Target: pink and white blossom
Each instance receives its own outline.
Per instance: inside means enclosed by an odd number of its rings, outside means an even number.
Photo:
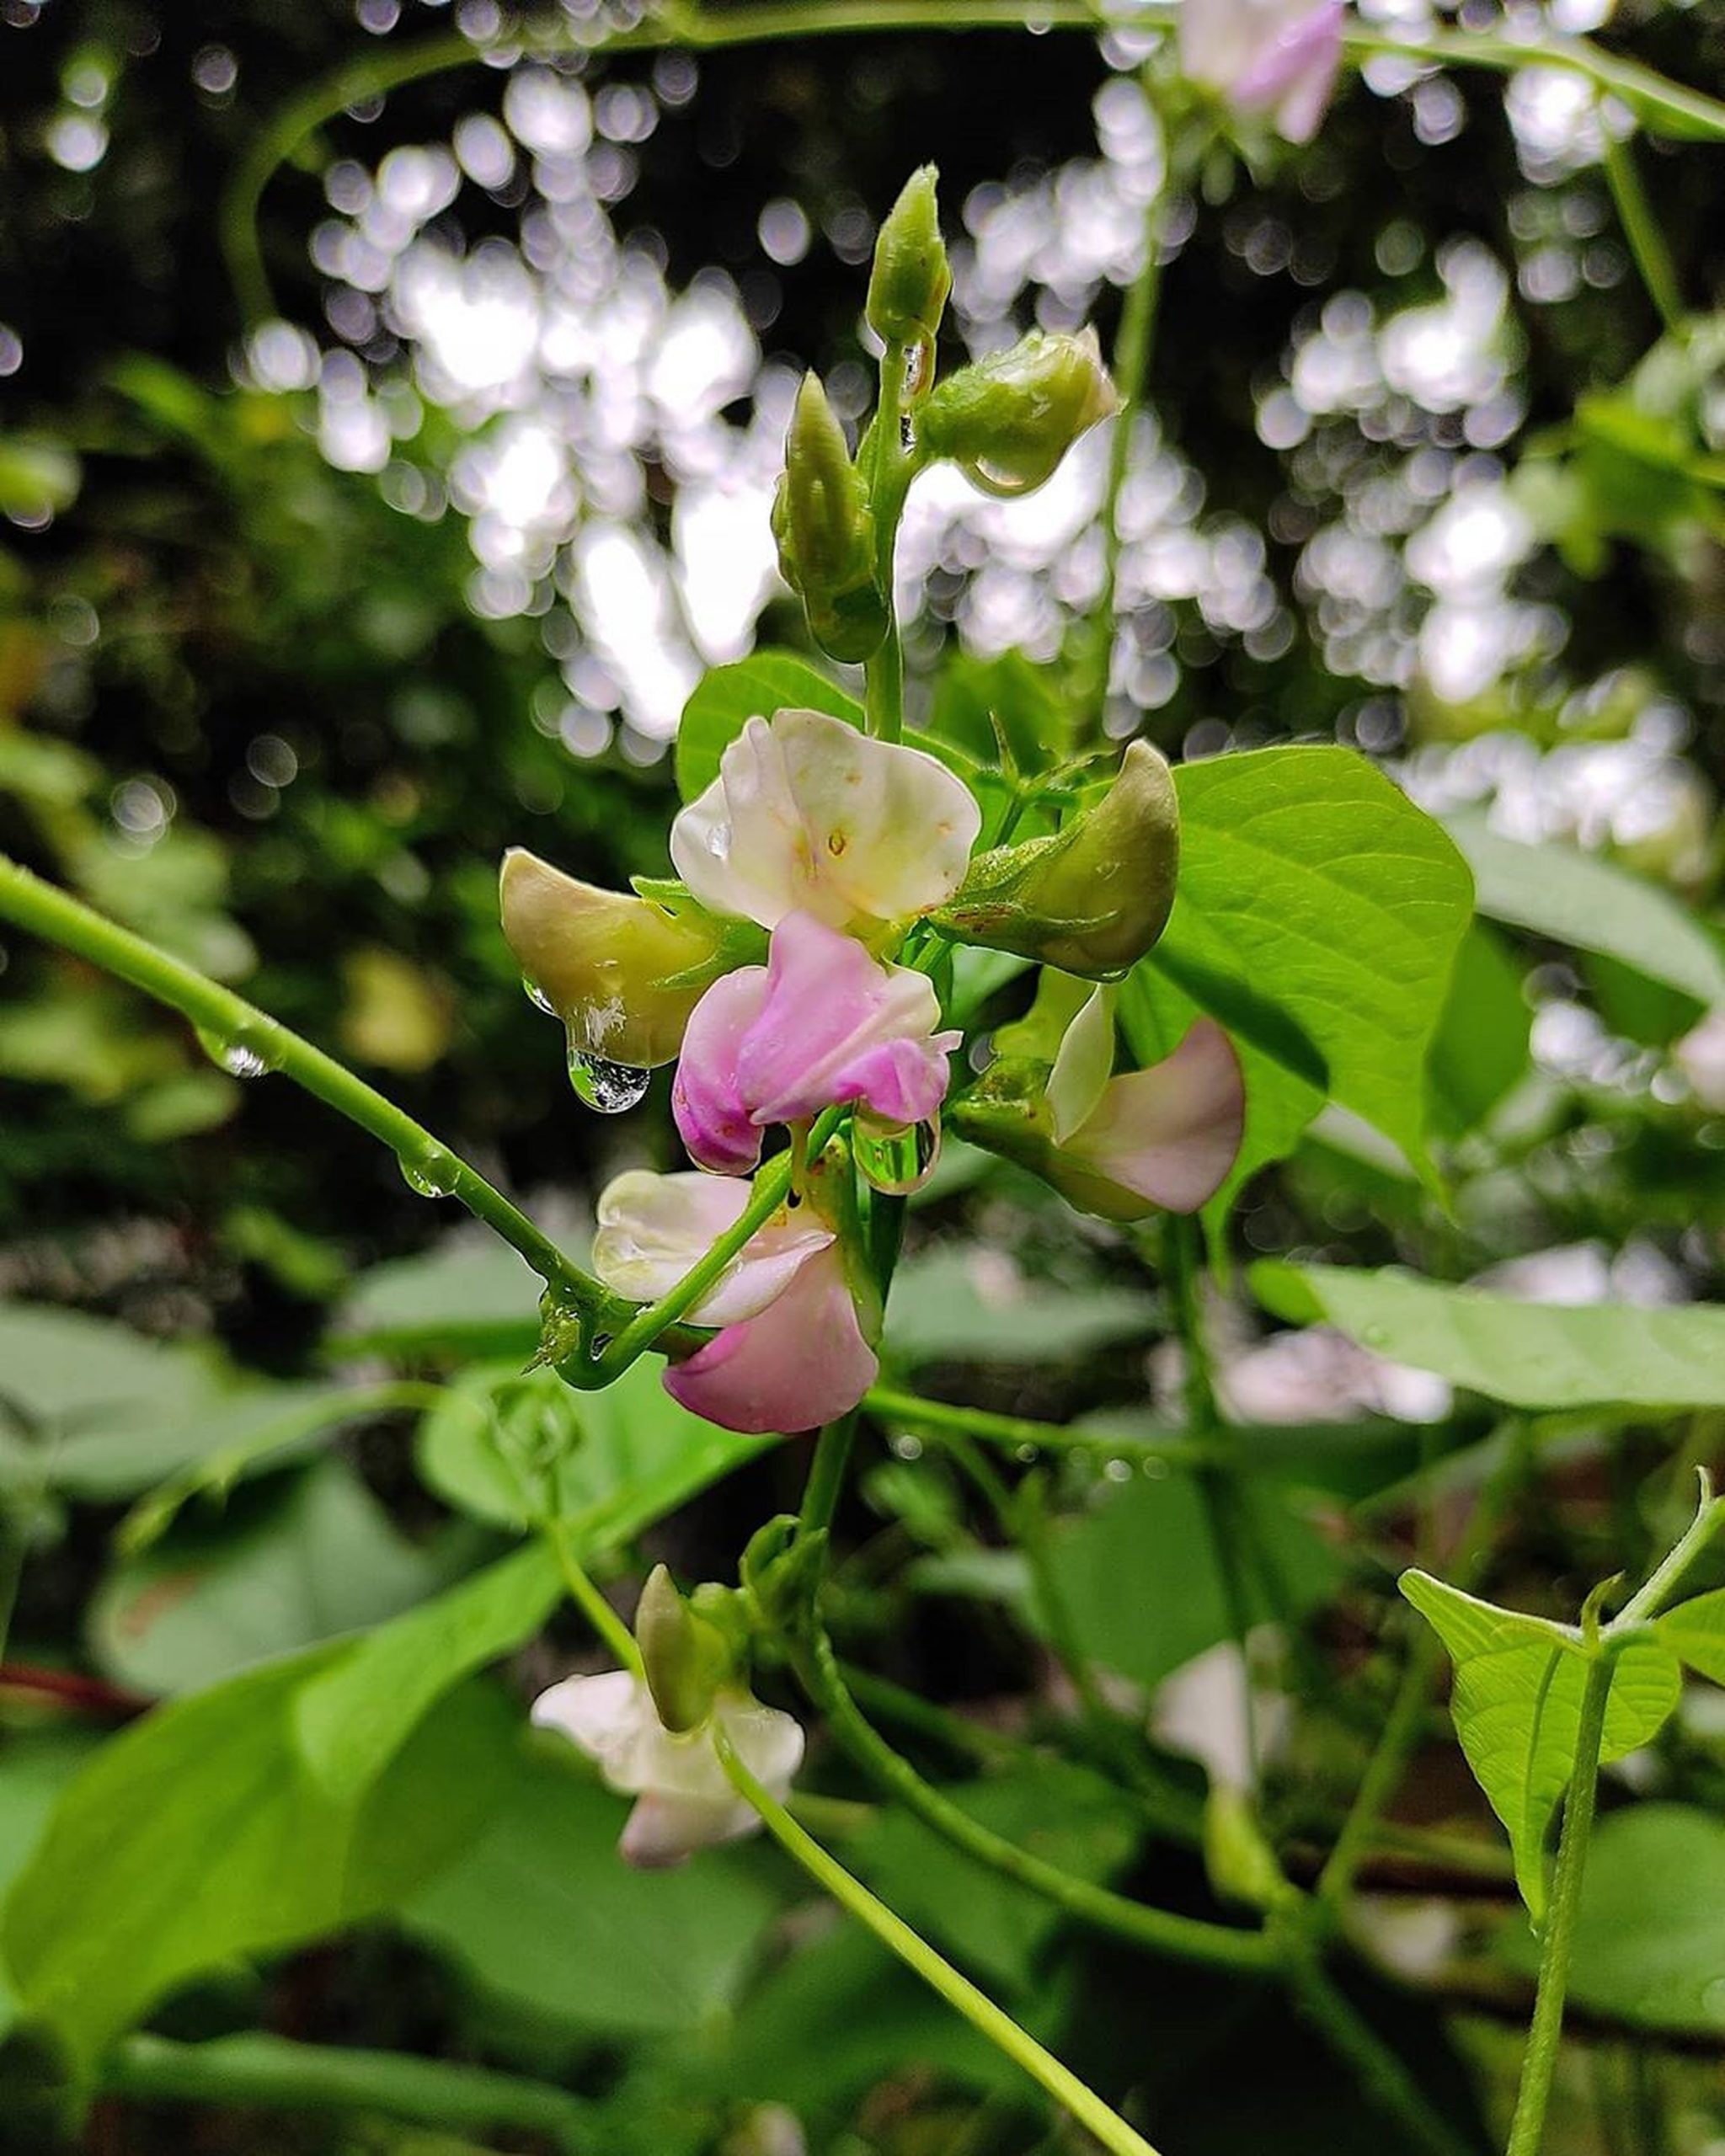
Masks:
[[[1265,115],[1287,141],[1303,144],[1315,135],[1332,97],[1341,56],[1343,0],[1183,0],[1178,14],[1181,66],[1188,80],[1215,90],[1237,114]]]
[[[714,1744],[714,1724],[722,1729],[734,1752],[768,1793],[782,1802],[804,1756],[804,1732],[793,1716],[763,1705],[740,1688],[721,1692],[708,1721],[686,1734],[674,1734],[662,1726],[646,1683],[626,1669],[565,1679],[538,1697],[531,1712],[534,1725],[558,1731],[595,1761],[609,1788],[635,1798],[618,1847],[626,1861],[640,1868],[660,1868],[679,1864],[694,1851],[745,1836],[760,1826],[759,1816],[731,1785]]]
[[[920,972],[878,963],[860,944],[805,912],[792,912],[773,928],[767,966],[740,968],[713,985],[695,1009],[686,1028],[672,1098],[676,1124],[691,1155],[701,1166],[722,1175],[745,1175],[759,1163],[765,1130],[775,1124],[808,1123],[828,1106],[856,1102],[885,1129],[902,1129],[937,1115],[948,1082],[948,1057],[963,1037],[956,1032],[938,1032],[940,1006],[932,983]]]
[[[980,810],[965,784],[934,758],[919,750],[873,739],[841,719],[814,711],[784,710],[770,719],[752,717],[722,755],[719,777],[676,815],[670,838],[673,865],[695,896],[708,909],[772,928],[793,911],[809,915],[834,930],[866,933],[884,923],[908,921],[944,903],[959,889],[980,826]]]

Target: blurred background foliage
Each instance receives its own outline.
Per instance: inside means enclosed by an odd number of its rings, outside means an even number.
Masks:
[[[1109,337],[1140,251],[1161,146],[1135,79],[1143,42],[1004,32],[584,55],[595,13],[556,19],[562,51],[521,57],[494,0],[0,0],[0,845],[333,1047],[579,1242],[591,1192],[619,1166],[671,1163],[663,1086],[614,1125],[569,1094],[555,1035],[522,997],[495,923],[494,872],[521,842],[601,883],[662,869],[675,722],[704,667],[798,627],[772,569],[766,505],[799,371],[819,366],[848,419],[868,396],[860,266],[906,169],[933,157],[951,226],[954,350],[1092,318]],[[1433,1070],[1450,1206],[1344,1119],[1248,1187],[1231,1233],[1235,1257],[1382,1262],[1561,1299],[1706,1299],[1719,1289],[1724,1046],[1714,803],[1725,776],[1725,258],[1716,152],[1636,141],[1632,150],[1669,243],[1681,330],[1665,326],[1635,270],[1601,158],[1623,153],[1572,78],[1375,66],[1261,185],[1215,176],[1171,231],[1152,413],[1123,500],[1122,624],[1108,723],[1175,751],[1340,739],[1386,760],[1418,798],[1460,822],[1493,925],[1471,944]],[[416,1197],[392,1161],[312,1101],[219,1068],[179,1022],[43,948],[0,938],[0,1389],[7,1492],[30,1519],[11,1650],[71,1686],[8,1700],[0,1864],[21,1854],[91,1730],[272,1654],[382,1623],[467,1577],[523,1517],[496,1454],[412,1387],[463,1372],[491,1401],[531,1351],[534,1283]],[[363,2116],[175,2108],[145,2047],[104,2101],[90,2149],[453,2154],[481,2145],[783,2155],[1053,2149],[1020,2088],[873,1949],[846,1930],[812,1931],[759,1849],[643,1881],[611,1862],[617,1807],[537,1750],[498,1741],[493,1809],[462,1861],[343,1945],[216,1972],[157,2023],[168,2040],[261,2030],[513,2068],[603,2107],[516,2137]],[[1146,1688],[1226,1636],[1225,1585],[1167,1486],[1105,1439],[1162,1428],[1172,1377],[1131,1251],[959,1148],[919,1211],[895,1310],[896,1376],[1056,1419],[1111,1411],[1095,1453],[1026,1473],[1066,1516],[1056,1545],[1083,1646]],[[1046,1910],[876,1814],[846,1846],[881,1888],[1180,2152],[1379,2148],[1384,2128],[1280,2004],[1092,1942],[1056,1937]],[[1340,1426],[1265,1504],[1261,1535],[1305,1625],[1291,1665],[1315,1705],[1274,1796],[1284,1848],[1332,1834],[1377,1706],[1386,1550],[1399,1550],[1398,1479],[1432,1451],[1462,1455],[1493,1411],[1337,1334],[1258,1337],[1242,1304],[1223,1314],[1234,1412],[1247,1423]],[[880,1663],[930,1699],[986,1710],[920,1740],[948,1774],[1058,1718],[1036,1593],[962,1472],[906,1432],[874,1444],[838,1576],[846,1629]],[[1023,666],[978,675],[1004,651],[1047,681],[1098,585],[1099,453],[1081,454],[1044,494],[986,504],[934,475],[905,526],[913,696],[1034,702]],[[1671,1525],[1670,1430],[1630,1416],[1573,1418],[1535,1490],[1529,1468],[1493,1575],[1495,1592],[1567,1609],[1581,1582],[1632,1564]],[[1723,2133],[1719,1992],[1599,1970],[1578,1987],[1605,2035],[1564,2148],[1701,2151]],[[1207,1892],[1194,1845],[1202,1778],[1171,1749],[1130,1803],[1091,1762],[1038,1760],[992,1782],[1001,1831],[1044,1834],[1067,1867],[1198,1907]],[[653,1493],[605,1547],[624,1562],[635,1536],[721,1467],[741,1470],[650,1544],[697,1576],[727,1568],[798,1465],[744,1445],[681,1485],[653,1418],[585,1400],[581,1502]],[[1440,2020],[1383,1982],[1365,2004],[1449,2115],[1470,2132],[1515,2052],[1482,1977],[1468,2013]],[[1630,4],[1605,34],[1675,78],[1713,83],[1725,64],[1725,8]],[[1664,1743],[1665,1832],[1690,1838],[1725,1786],[1718,1727],[1685,1721]],[[324,83],[253,218],[232,191],[288,101]],[[333,73],[431,41],[473,56],[371,96]],[[1475,1839],[1466,1942],[1503,1926],[1508,1887]],[[1434,1748],[1419,1820],[1445,1822],[1470,1801],[1452,1754]],[[1154,1578],[1155,1614],[1086,1595],[1097,1579]],[[1554,841],[1580,883],[1560,889],[1519,849]],[[478,1729],[510,1716],[481,1687],[449,1702]],[[565,1667],[578,1636],[526,1650],[532,1678]],[[1534,10],[1561,29],[1594,29],[1589,0]],[[7,2053],[23,2135],[33,2068]]]

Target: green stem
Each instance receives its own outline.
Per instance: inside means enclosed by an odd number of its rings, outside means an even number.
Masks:
[[[1602,117],[1605,172],[1621,228],[1646,291],[1668,333],[1681,334],[1685,317],[1674,265],[1663,232],[1644,189],[1631,143],[1619,139]]]
[[[1594,1817],[1601,1739],[1616,1658],[1610,1652],[1602,1652],[1590,1662],[1580,1706],[1575,1772],[1565,1801],[1552,1897],[1540,1957],[1535,2008],[1526,2047],[1507,2156],[1538,2156],[1561,2043],[1565,1997],[1589,1844]]]
[[[1118,509],[1129,468],[1136,418],[1145,402],[1149,382],[1162,275],[1162,243],[1167,184],[1167,175],[1146,208],[1143,235],[1144,260],[1123,304],[1111,370],[1121,403],[1114,422],[1101,517],[1103,545],[1103,582],[1091,619],[1074,699],[1078,746],[1100,727],[1106,705],[1116,630],[1114,608],[1122,543]]]
[[[638,1678],[645,1676],[640,1651],[632,1632],[596,1588],[577,1556],[566,1524],[559,1518],[547,1518],[542,1529],[555,1557],[570,1596],[620,1665]]]
[[[1386,2116],[1398,2121],[1410,2140],[1434,2156],[1478,2156],[1475,2145],[1432,2111],[1426,2097],[1395,2052],[1380,2037],[1313,1956],[1295,1956],[1289,1966],[1294,1997],[1336,2054],[1352,2068],[1363,2089]]]
[[[1215,1446],[1177,1437],[1148,1438],[1135,1433],[1086,1430],[926,1399],[889,1385],[875,1385],[866,1396],[862,1406],[879,1418],[938,1435],[952,1433],[1016,1450],[1026,1447],[1052,1453],[1078,1453],[1137,1459],[1148,1465],[1188,1470],[1214,1464],[1220,1456]]]
[[[1376,1839],[1382,1815],[1400,1788],[1425,1725],[1427,1711],[1442,1653],[1441,1643],[1429,1628],[1422,1627],[1409,1647],[1388,1716],[1346,1818],[1316,1883],[1314,1895],[1322,1906],[1337,1912],[1346,1903],[1360,1864]]]
[[[407,1171],[417,1173],[460,1203],[513,1246],[559,1296],[581,1310],[595,1313],[613,1301],[598,1283],[574,1266],[539,1229],[474,1169],[399,1107],[329,1055],[250,1003],[3,856],[0,856],[0,917],[88,961],[184,1017],[205,1036],[233,1044],[297,1084],[390,1148]]]
[[[715,1732],[720,1759],[733,1784],[755,1809],[778,1844],[826,1892],[984,2036],[1015,2063],[1114,2156],[1157,2156],[1152,2147],[1083,2083],[821,1847],[763,1787],[742,1762],[722,1731]]]
[[[817,1439],[798,1517],[798,1539],[830,1530],[836,1509],[857,1427],[857,1412],[854,1411],[823,1428]]]
[[[1702,1498],[1692,1524],[1641,1588],[1605,1629],[1608,1633],[1617,1633],[1655,1617],[1672,1598],[1688,1572],[1725,1521],[1725,1497],[1714,1497],[1708,1476],[1701,1470]]]
[[[979,1823],[928,1783],[865,1720],[848,1693],[825,1633],[817,1628],[798,1673],[842,1745],[870,1774],[942,1838],[990,1869],[1028,1888],[1080,1921],[1153,1953],[1193,1964],[1257,1976],[1274,1977],[1279,1967],[1275,1950],[1262,1933],[1241,1930],[1151,1908],[1075,1876],[1020,1849]]]
[[[200,2042],[181,2042],[148,2034],[128,2036],[106,2055],[100,2073],[104,2093],[138,2102],[199,2103],[229,2110],[262,2109],[347,2113],[370,2111],[448,2131],[511,2128],[547,2135],[567,2156],[595,2156],[605,2141],[585,2102],[552,2085],[476,2067],[385,2052],[296,2043],[268,2034],[243,2034]]]

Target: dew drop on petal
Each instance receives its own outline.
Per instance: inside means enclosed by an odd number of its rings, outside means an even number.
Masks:
[[[633,1108],[644,1097],[650,1081],[650,1070],[606,1059],[571,1046],[567,1062],[573,1090],[585,1106],[601,1114],[617,1114]]]

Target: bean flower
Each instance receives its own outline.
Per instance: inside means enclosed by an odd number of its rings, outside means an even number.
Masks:
[[[751,1434],[798,1432],[819,1427],[854,1407],[879,1374],[877,1357],[863,1337],[835,1230],[809,1203],[783,1209],[755,1234],[688,1314],[691,1323],[719,1327],[713,1339],[665,1371],[665,1386],[685,1407],[721,1426]],[[672,1288],[738,1220],[749,1202],[747,1186],[729,1178],[691,1172],[664,1175],[633,1170],[612,1182],[600,1198],[594,1270],[618,1295],[645,1304]]]
[[[1341,54],[1343,0],[1184,0],[1178,14],[1181,67],[1188,80],[1213,90],[1237,115],[1265,116],[1284,139],[1297,145],[1315,136],[1332,94]]]
[[[618,1847],[626,1861],[641,1869],[677,1865],[697,1850],[744,1837],[759,1827],[758,1814],[731,1786],[714,1744],[714,1727],[721,1728],[736,1755],[772,1796],[783,1801],[804,1754],[804,1732],[793,1716],[764,1705],[738,1685],[720,1692],[707,1719],[687,1732],[673,1732],[663,1725],[647,1682],[626,1669],[565,1679],[541,1695],[531,1710],[534,1725],[556,1731],[594,1760],[609,1788],[635,1798]]]

